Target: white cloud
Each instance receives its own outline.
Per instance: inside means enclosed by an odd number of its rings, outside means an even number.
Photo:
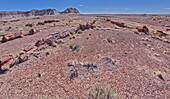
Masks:
[[[134,9],[126,8],[123,10],[136,10]]]
[[[82,7],[84,6],[81,4],[77,6]]]
[[[152,12],[133,12],[135,11],[131,12],[126,12],[128,11],[124,12],[82,12],[82,14],[164,14],[166,13],[162,13]]]
[[[170,10],[170,8],[162,8],[166,10]]]

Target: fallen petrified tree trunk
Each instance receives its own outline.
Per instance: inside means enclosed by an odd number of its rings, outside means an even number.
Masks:
[[[145,26],[139,26],[137,27],[138,31],[138,32],[142,32],[146,34],[149,34],[149,29]]]
[[[3,71],[9,68],[15,64],[16,62],[13,57],[12,55],[6,55],[0,58],[0,70]]]
[[[21,33],[19,32],[15,33],[13,33],[7,34],[3,36],[3,41],[7,41],[12,40],[18,38],[22,37],[21,36]]]
[[[115,24],[121,27],[124,27],[124,23],[123,22],[119,22],[111,20],[111,23]]]
[[[169,35],[160,30],[156,30],[158,31],[156,33],[152,33],[152,34],[160,37]]]

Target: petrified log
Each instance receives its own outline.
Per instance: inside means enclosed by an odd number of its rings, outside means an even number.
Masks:
[[[4,41],[8,41],[12,38],[12,34],[11,33],[9,34],[5,34],[7,35],[3,36],[2,40]]]
[[[87,21],[85,21],[80,24],[78,25],[80,25],[80,29],[83,30],[85,30],[87,27]]]
[[[28,52],[36,47],[34,45],[30,45],[27,47],[22,51]]]
[[[0,36],[5,36],[5,33],[0,33]]]
[[[49,34],[53,36],[56,37],[58,36],[60,32],[57,32]]]
[[[111,19],[106,19],[106,21],[111,21]]]
[[[138,26],[137,28],[139,32],[144,32],[142,33],[148,34],[149,33],[149,29],[145,26]]]
[[[55,39],[55,37],[51,35],[47,37],[44,39],[44,42],[50,46],[52,46]]]
[[[21,37],[21,33],[19,32],[15,33],[6,34],[4,37],[3,35],[3,41],[7,41],[15,39]]]
[[[158,36],[160,37],[169,35],[160,30],[156,30],[158,31],[157,32],[152,34]]]
[[[1,71],[5,70],[9,68],[15,64],[16,62],[13,57],[12,55],[6,55],[0,58],[0,67]]]
[[[166,31],[170,31],[170,29],[166,29]]]
[[[97,20],[93,19],[92,20],[91,24],[93,25],[96,21]]]
[[[19,55],[18,59],[20,63],[26,61],[28,58],[27,53],[23,53]]]
[[[29,31],[29,35],[32,35],[36,33],[36,29],[32,29]]]
[[[25,36],[29,35],[29,31],[23,31],[20,33],[24,36]]]
[[[80,30],[80,25],[76,25],[73,27],[72,28],[75,33],[79,32],[77,31]]]
[[[71,33],[69,34],[75,34],[76,32],[74,31],[77,31],[73,29],[75,28],[70,28],[67,30]]]
[[[50,23],[57,22],[61,22],[58,20],[45,20],[44,23]]]
[[[60,35],[60,38],[64,38],[70,35],[68,34],[70,33],[67,29],[66,31],[62,31]]]
[[[43,38],[42,40],[38,40],[35,44],[36,47],[38,47],[45,44],[45,42]]]
[[[29,24],[29,23],[24,26],[28,27],[33,27],[33,24]]]
[[[42,22],[38,22],[37,26],[38,25],[44,25],[46,23]]]
[[[111,20],[111,23],[115,24],[121,27],[124,27],[124,23],[123,22],[119,22]]]
[[[21,37],[21,33],[19,32],[15,33],[14,32],[14,36],[15,40],[16,38],[20,38]]]
[[[19,20],[12,20],[9,22],[17,22],[21,20]]]

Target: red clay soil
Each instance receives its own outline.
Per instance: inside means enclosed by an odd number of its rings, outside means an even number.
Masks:
[[[153,38],[149,35],[144,35],[136,34],[131,30],[124,27],[119,27],[114,24],[105,21],[104,17],[89,16],[85,17],[93,17],[99,18],[95,24],[96,28],[83,31],[74,35],[75,39],[71,36],[63,39],[64,43],[63,44],[59,44],[55,47],[47,46],[43,49],[37,52],[37,54],[31,55],[29,56],[28,60],[20,64],[14,66],[4,73],[0,75],[0,96],[2,99],[21,98],[36,98],[68,99],[82,98],[83,99],[88,97],[88,90],[96,84],[96,83],[100,83],[104,85],[108,85],[117,93],[125,98],[140,99],[170,99],[170,58],[169,54],[170,48],[170,44]],[[56,26],[49,28],[43,31],[36,34],[17,39],[7,42],[0,44],[0,57],[6,54],[13,54],[18,52],[31,43],[35,43],[36,41],[41,39],[49,34],[61,29],[67,29],[73,25],[67,26],[67,25],[63,27]],[[87,68],[81,65],[78,65],[78,76],[74,77],[70,77],[73,67],[69,66],[70,62],[76,64],[94,64],[96,67]],[[82,19],[86,20],[84,15],[80,16],[76,16],[70,15],[69,17],[73,20],[77,20],[81,21]],[[79,51],[72,51],[69,46],[75,44],[80,46]],[[127,16],[123,18],[126,22],[129,22],[128,18],[130,17],[135,19],[140,16]],[[156,72],[161,72],[163,79],[159,78]],[[114,17],[119,18],[119,15]],[[68,19],[63,22],[68,22]],[[118,21],[122,20],[120,15],[120,19]],[[60,17],[59,15],[54,17]],[[75,24],[74,22],[69,24]]]

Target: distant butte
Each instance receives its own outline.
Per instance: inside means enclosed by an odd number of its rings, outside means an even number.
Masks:
[[[68,14],[72,13],[79,14],[79,11],[75,8],[67,8],[67,9],[61,12],[60,12],[55,9],[48,9],[38,10],[24,11],[0,11],[0,18],[11,18],[22,17],[37,16],[52,15]]]

